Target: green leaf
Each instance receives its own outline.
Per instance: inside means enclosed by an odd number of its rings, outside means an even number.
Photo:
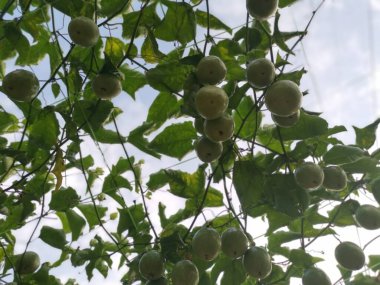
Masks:
[[[313,265],[313,256],[312,256],[301,249],[294,249],[290,251],[289,261],[291,261],[294,266],[302,268],[307,268]]]
[[[192,139],[193,140],[197,138],[195,129],[194,128],[192,122],[185,122],[183,123],[173,124],[167,127],[159,134],[149,143],[149,148],[150,148],[160,153],[176,158],[181,159],[189,152],[193,149]]]
[[[247,211],[256,204],[257,204],[263,192],[264,188],[263,189],[264,181],[264,176],[261,169],[257,167],[255,160],[240,160],[236,161],[234,166],[233,173],[233,178],[232,180],[237,194],[242,207],[243,211]]]
[[[380,255],[369,255],[368,257],[369,259],[368,266],[372,271],[377,272],[375,271],[380,271]]]
[[[131,131],[129,134],[127,141],[142,151],[157,158],[160,158],[161,156],[149,146],[149,143],[145,137],[144,139],[144,134],[153,129],[154,123],[148,123],[144,122],[143,125],[140,126]]]
[[[46,2],[50,4],[50,5],[64,14],[65,14],[71,17],[80,16],[81,9],[82,9],[84,5],[84,1],[82,0],[47,0]]]
[[[116,164],[117,165],[113,165],[111,170],[111,174],[118,175],[126,172],[127,171],[131,170],[135,160],[134,157],[127,158],[123,158],[121,157]]]
[[[170,193],[179,197],[186,198],[192,198],[199,197],[204,190],[205,186],[205,182],[206,180],[204,171],[201,167],[197,171],[192,174],[180,171],[172,170],[165,170],[164,172],[166,175],[168,180],[167,180],[170,186]]]
[[[29,135],[30,145],[34,151],[37,146],[42,148],[49,149],[57,143],[59,132],[59,125],[53,107],[47,106],[39,112],[37,118],[32,124],[30,128],[30,137]]]
[[[333,223],[335,225],[341,227],[356,225],[356,220],[355,222],[354,216],[356,209],[361,205],[355,200],[351,200],[351,199],[346,201],[341,204],[336,206],[331,210],[328,213],[329,218]]]
[[[51,88],[55,98],[57,98],[61,91],[61,88],[59,84],[55,82],[56,83],[52,83]]]
[[[161,253],[166,260],[174,263],[180,260],[181,258],[179,254],[180,249],[183,244],[182,238],[181,237],[185,235],[187,228],[182,225],[178,225],[174,224],[170,225],[163,230],[160,236]]]
[[[13,22],[9,22],[4,25],[4,35],[6,39],[10,42],[15,50],[19,53],[20,57],[27,57],[30,48],[30,44],[28,40],[21,30],[17,23],[12,21]]]
[[[50,266],[52,266],[47,262],[42,264],[38,271],[34,273],[31,277],[32,282],[37,282],[34,284],[41,284],[58,285],[62,285],[61,281],[59,279],[52,275],[49,275]],[[61,257],[63,255],[62,253]]]
[[[275,209],[283,213],[293,217],[297,217],[302,215],[304,210],[308,208],[309,204],[309,194],[303,189],[299,187],[296,183],[294,179],[294,175],[290,174],[275,174],[267,177],[265,181],[264,190],[266,196],[268,200],[273,202]]]
[[[235,59],[235,57],[244,53],[244,51],[237,41],[232,40],[228,39],[225,39],[220,41],[215,45],[211,47],[210,54],[218,56],[223,60],[226,65],[228,63],[227,62]],[[230,71],[227,65],[227,69],[229,73]],[[244,74],[245,76],[245,72],[244,70]]]
[[[228,39],[220,41],[210,49],[210,55],[215,55],[221,58],[225,64],[227,68],[228,72],[226,76],[226,80],[232,80],[239,81],[246,80],[246,70],[241,67],[241,63],[237,60],[236,61],[236,56],[243,54],[244,52],[242,48],[238,42]]]
[[[241,28],[240,30],[236,32],[233,39],[237,41],[241,39],[243,40],[244,45],[247,45],[247,50],[249,51],[247,55],[249,60],[261,57],[265,57],[266,53],[265,50],[268,50],[271,44],[267,35],[267,33],[264,28],[270,33],[270,27],[264,23],[261,25],[256,21],[253,26],[247,29],[246,27]]]
[[[156,39],[154,36],[153,32],[149,29],[146,37],[142,45],[141,50],[141,55],[144,60],[148,63],[155,63],[159,62],[161,58],[162,58],[166,55],[159,50],[159,47]]]
[[[356,134],[356,145],[357,145],[362,148],[369,149],[375,143],[376,139],[376,133],[378,126],[380,122],[380,119],[377,119],[376,121],[370,124],[363,128],[360,128],[353,126],[354,129]]]
[[[354,162],[366,155],[365,154],[364,151],[358,147],[354,146],[344,145],[334,145],[323,157],[325,163],[330,164],[336,164],[336,165]]]
[[[301,112],[299,121],[291,128],[280,128],[281,138],[286,141],[289,140],[303,140],[305,139],[323,135],[327,133],[328,129],[328,123],[323,119],[317,116],[311,115],[304,112]],[[276,129],[271,130],[274,138],[279,139],[278,133]]]
[[[95,101],[91,100],[79,100],[74,104],[73,117],[74,122],[76,123],[78,127],[82,127],[85,130],[90,133],[90,132],[98,130],[107,119],[111,113],[113,106],[112,102],[105,100],[99,100]]]
[[[103,184],[102,193],[104,193],[110,196],[122,206],[125,206],[125,202],[123,198],[122,198],[120,194],[119,189],[124,188],[128,188],[126,189],[132,190],[132,187],[130,183],[127,179],[120,175],[116,175],[111,173],[105,179]]]
[[[67,219],[72,233],[72,238],[71,236],[72,241],[76,241],[80,236],[81,235],[86,224],[85,220],[77,213],[73,210],[72,209],[68,209],[66,212]]]
[[[121,39],[113,37],[107,37],[105,47],[105,51],[104,51],[112,62],[115,64],[116,64],[122,59],[124,55],[124,51],[125,45],[123,41]]]
[[[228,258],[224,256],[220,257],[222,258],[218,258],[213,267],[211,271],[210,279],[211,283],[212,284],[216,284],[217,281],[221,273],[225,271],[231,264],[231,260]],[[232,284],[234,284],[233,282]]]
[[[282,8],[289,6],[293,4],[298,1],[300,0],[279,0],[279,7]]]
[[[239,260],[231,260],[229,265],[228,265],[224,271],[223,277],[222,277],[221,281],[221,285],[241,284],[246,278],[246,272],[241,261]]]
[[[211,282],[211,281],[209,272],[205,271],[201,272],[200,273],[199,281],[198,285],[209,285],[216,284]]]
[[[131,69],[126,65],[124,65],[120,67],[120,71],[124,74],[124,80],[122,80],[122,89],[126,92],[134,99],[135,99],[135,94],[137,90],[138,90],[147,84],[146,80],[145,75],[135,70]]]
[[[223,202],[223,193],[218,190],[211,187],[210,186],[204,203],[205,208],[206,207],[220,207],[224,205]],[[192,202],[194,202],[193,198],[189,200]],[[200,202],[199,202],[197,206],[199,206]]]
[[[210,29],[219,30],[224,30],[228,32],[230,34],[232,34],[232,29],[225,24],[219,19],[210,13],[204,12],[206,11],[196,10],[196,12],[195,12],[197,24],[205,28],[207,28],[209,22],[209,25]],[[209,21],[208,18],[208,14],[209,16]]]
[[[34,199],[37,200],[41,197],[47,193],[52,189],[53,185],[49,180],[47,181],[46,177],[46,173],[43,172],[38,175],[36,175],[29,181],[28,182],[25,187],[24,193],[27,193],[30,199]]]
[[[280,140],[276,139],[275,139],[273,135],[275,131],[275,127],[274,127],[270,125],[263,125],[258,131],[257,135],[257,139],[261,144],[275,152],[279,153],[283,153],[283,150],[281,145]],[[286,141],[285,140],[284,145],[286,150],[289,150],[289,148]]]
[[[100,14],[101,14],[107,17],[110,17],[114,15],[119,12],[126,10],[126,8],[128,8],[130,1],[131,0],[115,0],[111,1],[107,0],[101,0],[100,3],[101,8],[99,10]]]
[[[294,271],[298,270],[297,269],[296,267],[288,266],[287,271],[288,272],[284,272],[283,267],[279,265],[273,264],[272,265],[272,270],[269,276],[262,280],[267,284],[286,285],[290,285],[290,278],[293,277],[298,276],[296,277],[301,277],[303,272],[300,269],[301,273],[297,275]],[[241,285],[256,285],[255,280],[257,279],[251,278],[250,278],[246,280],[249,281]]]
[[[177,170],[162,170],[155,174],[151,175],[149,182],[147,184],[150,190],[155,190],[160,188],[169,183],[170,189],[170,193],[179,197],[184,198],[193,198],[201,196],[204,192],[205,182],[205,174],[203,168],[199,168],[197,171],[191,174]]]
[[[363,173],[363,174],[372,172],[377,170],[378,161],[379,160],[374,158],[368,157],[363,157],[351,163],[342,164],[341,166],[345,172],[350,173]]]
[[[171,180],[169,180],[167,175],[167,171],[161,170],[160,171],[155,173],[151,174],[148,182],[147,183],[148,188],[150,191],[154,191],[166,185]]]
[[[7,216],[6,221],[2,220],[0,224],[0,235],[2,235],[9,231],[9,230],[18,228],[22,226],[22,224],[21,224],[25,218],[24,216],[23,218],[24,207],[21,203],[20,205],[16,205],[11,208],[13,209],[10,209],[10,213]]]
[[[349,283],[351,285],[378,285],[379,283],[378,279],[377,277],[369,276],[369,275],[367,276],[362,273],[360,273],[355,275],[354,280]]]
[[[70,187],[66,189],[62,187],[58,190],[52,192],[52,196],[51,200],[49,204],[50,209],[57,211],[65,211],[76,206],[79,202],[80,198],[74,189]]]
[[[290,252],[289,248],[281,247],[282,244],[296,240],[301,238],[303,234],[296,232],[292,232],[280,231],[269,235],[268,240],[268,249],[273,252],[278,253],[285,256],[289,256]]]
[[[11,43],[5,37],[2,41],[2,47],[0,50],[0,60],[5,60],[13,57],[16,55],[16,51]],[[4,65],[2,63],[1,68],[2,69],[4,69]],[[4,76],[4,72],[2,70],[2,77]]]
[[[227,85],[224,87],[227,94],[231,94],[229,98],[228,108],[233,110],[237,108],[239,105],[241,101],[246,95],[247,91],[252,87],[248,84],[250,83],[245,83],[244,85],[240,87],[236,86],[235,82],[233,82],[233,90],[230,91],[225,89]]]
[[[142,11],[137,10],[137,11],[127,13],[123,15],[122,30],[122,36],[126,38],[131,38],[133,34],[137,37],[145,33],[146,27],[152,28],[158,25],[162,21],[159,17],[156,12],[156,3],[149,5]],[[140,12],[142,14],[140,17]],[[138,22],[139,17],[140,21]],[[137,22],[138,26],[136,27]]]
[[[287,53],[294,55],[294,52],[287,46],[286,41],[286,37],[285,39],[282,33],[279,29],[279,22],[280,14],[276,12],[274,24],[273,40],[278,46],[278,47]]]
[[[284,213],[280,212],[276,210],[271,206],[267,206],[263,211],[266,215],[266,217],[269,223],[269,226],[266,234],[269,235],[273,233],[276,230],[282,227],[289,225],[294,218]]]
[[[17,131],[18,128],[17,123],[18,125],[18,121],[17,117],[10,113],[4,111],[0,111],[0,134],[4,134],[4,133]]]
[[[278,80],[290,80],[294,82],[298,85],[300,85],[300,81],[301,81],[303,75],[307,73],[307,72],[303,67],[301,70],[297,70],[292,72],[286,73],[282,73],[278,78]]]
[[[245,96],[241,101],[237,109],[233,113],[233,117],[235,124],[235,133],[241,138],[247,140],[251,140],[255,135],[257,131],[260,126],[262,118],[262,113],[258,110],[257,110],[256,106],[251,97]]]
[[[166,0],[162,0],[162,3],[168,7],[168,9],[162,21],[155,30],[155,36],[160,39],[171,42],[173,41],[177,41],[183,45],[195,39],[196,31],[196,24],[195,15],[191,5],[187,3],[183,2],[174,2]]]
[[[125,137],[121,136],[119,138],[119,134],[115,131],[103,128],[104,127],[101,127],[97,129],[97,130],[90,133],[91,137],[96,141],[101,143],[114,144],[118,144],[123,143],[127,141]]]
[[[50,34],[42,28],[43,33],[39,37],[39,41],[35,44],[29,47],[28,53],[27,53],[17,58],[16,63],[18,65],[35,65],[39,63],[45,56],[48,52],[49,50],[48,45],[50,44],[49,42],[49,38]]]
[[[89,225],[90,229],[92,229],[97,225],[99,225],[99,219],[102,219],[105,215],[107,211],[106,207],[99,206],[95,206],[91,204],[79,204],[77,207],[82,213],[85,217]]]
[[[138,224],[146,218],[145,213],[142,205],[140,203],[139,205],[135,205],[128,208],[120,209],[118,209],[119,213],[119,222],[117,228],[117,232],[121,235],[124,231],[128,230],[128,235],[130,236],[134,236],[139,234],[139,231]]]
[[[67,244],[66,237],[66,236],[63,230],[44,225],[41,230],[39,238],[46,243],[51,246],[60,249],[64,249],[65,245]]]
[[[149,85],[155,89],[159,91],[170,92],[170,93],[182,91],[183,87],[188,75],[193,68],[188,65],[181,65],[177,63],[170,63],[168,64],[161,64],[151,69],[146,72],[146,78]]]
[[[158,94],[158,95],[152,103],[149,109],[146,121],[148,122],[154,123],[154,129],[153,130],[159,128],[167,120],[172,117],[178,114],[180,109],[180,104],[177,100],[176,96],[170,93],[166,92],[162,92]]]
[[[352,285],[352,283],[350,281],[353,271],[347,269],[343,267],[338,264],[337,267],[339,270],[341,274],[342,278],[343,281],[344,279],[344,284],[347,285]],[[359,285],[358,283],[357,285]],[[362,285],[361,283],[360,285]]]

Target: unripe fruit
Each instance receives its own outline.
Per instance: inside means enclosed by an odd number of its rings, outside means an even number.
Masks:
[[[330,285],[332,284],[330,279],[326,273],[320,269],[314,267],[312,268],[306,269],[302,277],[302,284],[305,285]]]
[[[217,160],[221,155],[223,151],[223,146],[221,142],[214,142],[205,137],[201,137],[197,143],[196,142],[195,150],[199,159],[204,162],[208,163]]]
[[[94,247],[98,245],[99,243],[100,242],[96,239],[95,238],[91,239],[89,243],[90,245],[90,246]]]
[[[151,251],[146,252],[141,258],[139,262],[139,270],[141,275],[146,279],[151,280],[155,280],[160,278],[163,276],[165,269],[164,265],[164,261],[161,255],[158,251],[154,250],[149,250]]]
[[[211,120],[205,120],[204,125],[204,132],[207,137],[212,141],[217,142],[223,142],[231,138],[233,134],[234,130],[234,121],[232,117],[228,115],[224,115],[219,118]]]
[[[204,85],[211,84],[209,85],[214,85],[219,83],[225,78],[227,71],[227,69],[224,63],[220,58],[216,56],[211,55],[205,57],[201,59],[197,66],[196,75],[199,82],[200,83]]]
[[[261,247],[253,246],[246,251],[243,257],[243,264],[246,271],[250,276],[257,278],[262,279],[266,277],[271,273],[272,269],[271,257],[265,249]]]
[[[229,99],[227,95],[224,90],[218,87],[209,85],[203,87],[196,93],[195,98],[195,105],[196,109],[200,115],[204,118],[209,120],[214,119],[221,117],[227,108]]]
[[[260,58],[250,62],[248,66],[247,67],[246,74],[247,80],[253,87],[258,88],[264,88],[270,85],[273,81],[275,77],[275,68],[272,62],[269,60],[265,58]]]
[[[372,193],[376,201],[380,204],[380,178],[378,178],[372,182],[370,186],[371,186]]]
[[[351,242],[346,241],[339,244],[335,249],[335,257],[338,263],[343,267],[349,270],[358,270],[362,268],[364,266],[365,262],[365,256],[363,251],[360,247],[355,244]]]
[[[219,252],[221,245],[221,239],[219,233],[213,228],[204,227],[196,232],[192,240],[192,248],[194,253],[201,259],[205,261],[210,261],[216,258]]]
[[[83,16],[79,16],[79,17],[72,19],[69,24],[68,28],[68,32],[71,39],[74,43],[83,47],[90,47],[94,46],[97,42],[99,38],[99,29],[95,22],[91,19]]]
[[[380,228],[380,209],[374,206],[370,205],[363,205],[359,206],[355,213],[355,218],[358,224],[362,227],[369,230],[375,230]]]
[[[150,280],[144,285],[167,285],[168,283],[167,279],[165,277],[161,277],[161,278],[154,280]]]
[[[4,92],[11,100],[28,102],[32,100],[38,92],[39,88],[39,82],[35,74],[27,70],[17,69],[4,76],[3,80],[2,85]]]
[[[221,238],[221,248],[224,254],[225,254],[230,257],[230,258],[235,259],[241,256],[245,253],[248,248],[248,241],[247,237],[243,231],[239,228],[229,228],[223,232]]]
[[[194,264],[194,263],[188,260],[181,260],[174,265],[172,272],[172,281],[173,285],[197,285],[199,281],[199,273],[197,268]]]
[[[265,20],[275,13],[277,9],[278,5],[278,0],[246,0],[246,7],[249,13],[252,17],[254,17],[259,20]]]
[[[115,97],[120,94],[122,90],[122,86],[121,82],[118,77],[112,74],[104,73],[100,73],[102,74],[99,74],[93,79],[92,84],[92,88],[96,96],[102,99],[111,99]]]
[[[33,273],[37,270],[40,265],[40,259],[38,254],[32,251],[28,251],[23,255],[24,254],[15,255],[14,258],[14,263],[15,269],[18,273],[19,274],[29,274]]]
[[[300,111],[298,110],[297,112],[289,116],[279,116],[272,113],[271,114],[272,119],[276,125],[280,126],[278,127],[289,128],[293,126],[299,121],[300,115]]]
[[[10,215],[8,214],[10,213],[8,207],[4,206],[0,208],[0,214],[8,216],[6,215]]]
[[[288,80],[281,80],[272,84],[268,89],[265,95],[265,104],[268,110],[276,115],[281,116],[289,116],[295,113],[300,109],[302,100],[302,94],[297,84],[292,81]]]
[[[294,175],[296,183],[301,187],[306,190],[313,190],[318,188],[322,185],[324,177],[324,174],[322,168],[318,165],[311,162],[305,162],[296,168]]]
[[[337,166],[330,166],[323,168],[324,175],[323,186],[324,187],[329,190],[338,191],[342,190],[346,187],[347,183],[347,177],[345,172],[341,167]]]

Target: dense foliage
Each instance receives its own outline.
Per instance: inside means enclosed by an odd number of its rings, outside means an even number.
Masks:
[[[378,120],[363,128],[355,128],[356,144],[348,146],[335,135],[348,130],[343,126],[331,126],[320,114],[299,107],[301,98],[289,114],[276,116],[264,95],[274,93],[274,85],[283,82],[304,96],[313,96],[302,88],[301,80],[307,70],[291,66],[294,50],[304,37],[318,10],[311,12],[309,24],[300,31],[282,31],[280,24],[282,9],[292,5],[297,0],[279,0],[277,12],[271,17],[252,16],[255,4],[250,5],[251,14],[240,15],[246,21],[236,28],[232,28],[210,13],[210,6],[219,4],[211,0],[174,1],[166,0],[0,0],[0,76],[2,80],[0,118],[0,281],[22,284],[63,284],[50,270],[62,267],[83,267],[91,285],[102,282],[93,278],[96,271],[105,277],[112,271],[124,272],[121,284],[166,284],[161,272],[169,282],[176,280],[198,280],[200,285],[217,284],[290,284],[290,278],[303,278],[305,285],[319,275],[329,282],[324,272],[316,268],[324,256],[308,249],[322,237],[329,236],[333,241],[326,250],[334,250],[333,245],[343,227],[358,227],[360,231],[378,230],[380,226],[378,207],[360,209],[360,195],[373,196],[380,203],[380,151],[374,148]],[[152,156],[159,166],[159,160],[169,156],[179,162],[196,156],[195,149],[206,130],[194,97],[204,82],[199,82],[198,63],[207,55],[217,56],[226,67],[225,79],[217,85],[228,95],[227,107],[219,113],[229,119],[233,136],[206,145],[219,152],[204,164],[197,156],[195,172],[178,167],[149,171],[141,157]],[[365,246],[343,257],[343,261],[358,255],[360,266],[337,265],[346,285],[379,285],[380,256],[366,252]],[[274,79],[269,65],[270,80],[259,86],[247,81],[246,67],[253,60],[266,57],[275,67]],[[120,107],[127,101],[133,103],[141,88],[153,98],[143,122],[137,122]],[[39,261],[30,249],[36,239],[42,242],[37,251],[46,252],[53,248],[61,253],[53,262]],[[83,32],[88,38],[83,39],[73,23],[68,31],[70,21],[79,17],[94,19],[97,25]],[[309,165],[321,176],[315,187],[307,181],[296,181],[294,173],[300,176]],[[23,72],[24,80],[5,78],[16,69],[36,70],[33,76]],[[123,152],[122,157],[106,156],[105,150],[114,147]],[[326,166],[339,166],[330,171],[339,175],[339,184],[327,174]],[[264,220],[266,228],[258,229],[250,227],[255,220]],[[139,125],[128,133],[125,127],[130,121]],[[164,190],[169,201],[158,202]],[[228,241],[228,232],[233,232],[233,239],[242,243]],[[18,90],[28,99],[11,95]],[[69,280],[64,284],[76,284],[74,277]],[[255,237],[265,236],[255,245]],[[38,94],[25,92],[34,88]],[[98,151],[92,154],[90,144]],[[194,275],[183,279],[185,273]],[[343,254],[337,253],[339,262]]]

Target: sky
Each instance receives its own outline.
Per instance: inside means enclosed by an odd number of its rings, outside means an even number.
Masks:
[[[309,71],[301,81],[301,90],[309,90],[309,94],[304,98],[303,107],[308,110],[322,112],[322,116],[329,122],[330,126],[345,125],[349,131],[338,136],[347,143],[354,143],[353,126],[363,127],[372,122],[380,115],[380,69],[379,65],[380,43],[377,37],[380,31],[380,4],[378,0],[326,0],[315,16],[307,35],[295,51],[296,56],[289,58],[296,70],[303,66]],[[115,99],[115,104],[124,110],[122,132],[126,134],[145,120],[148,107],[154,98],[150,89],[145,87],[138,92],[134,101],[125,94]],[[320,4],[322,0],[300,0],[291,7],[279,10],[282,15],[280,26],[284,30],[304,29],[313,12]],[[220,18],[231,27],[237,27],[244,24],[246,12],[244,0],[209,0],[211,13]],[[160,161],[145,155],[130,146],[130,153],[138,159],[144,159],[143,178],[163,167],[172,167],[179,161],[165,157]],[[75,274],[79,284],[96,284],[100,275],[96,272],[94,279],[88,283],[82,268],[76,268],[68,273],[64,269],[51,271],[64,280]],[[121,147],[101,145],[106,161],[99,160],[99,166],[111,166],[122,153]],[[339,229],[341,236],[363,245],[371,238],[366,233]],[[331,251],[320,252],[331,241],[321,237],[312,250],[329,260],[335,261]],[[184,158],[184,163],[173,167],[193,171],[199,165],[192,152]],[[322,262],[319,267],[327,271],[333,282],[340,278],[334,263]],[[106,285],[118,284],[120,277],[124,272],[114,270],[102,284]],[[70,181],[66,180],[65,184],[85,185],[79,173],[70,173]],[[59,252],[52,248],[51,252],[41,252],[42,259],[53,261]],[[99,153],[99,148],[89,142],[86,146],[87,153]],[[43,244],[36,237],[31,244],[31,249],[39,250]],[[171,197],[160,189],[157,199],[164,201]],[[152,213],[156,207],[157,200],[149,204]],[[373,246],[366,249],[372,253],[379,249]],[[292,285],[301,285],[300,279],[292,281]],[[263,225],[256,221],[252,224],[255,228]],[[368,198],[362,197],[366,203],[373,203]],[[32,231],[32,223],[24,231]],[[49,221],[49,223],[59,225],[59,221]],[[202,39],[202,34],[198,34],[198,39]],[[226,34],[219,37],[230,36]],[[335,240],[331,243],[337,244]]]

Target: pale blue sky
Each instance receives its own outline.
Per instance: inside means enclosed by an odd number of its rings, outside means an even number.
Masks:
[[[354,142],[352,125],[362,127],[374,121],[380,113],[380,101],[378,97],[380,93],[380,70],[379,66],[380,43],[377,37],[380,32],[380,5],[378,0],[327,0],[317,14],[302,44],[295,49],[296,57],[289,58],[295,69],[304,66],[310,72],[304,76],[300,89],[309,90],[309,95],[305,99],[303,105],[307,110],[324,112],[322,116],[332,125],[345,125],[350,132],[339,136],[347,142]],[[152,91],[147,88],[143,88],[136,94],[136,101],[132,101],[128,95],[124,94],[114,100],[116,105],[124,110],[121,120],[126,123],[121,124],[123,134],[142,123],[146,116],[148,106],[154,98]],[[320,4],[321,0],[301,0],[296,4],[279,12],[284,15],[281,20],[281,26],[283,30],[303,29],[310,18],[313,10]],[[244,24],[246,12],[244,0],[210,0],[210,9],[213,14],[221,18],[232,28]],[[325,250],[325,257],[332,263],[321,263],[321,267],[327,271],[334,282],[340,277],[335,265],[335,260],[332,254],[333,246],[337,244],[336,240],[322,238],[315,246],[314,251]],[[142,154],[134,148],[129,147],[130,154],[136,155],[137,160],[144,159],[143,173],[146,178],[150,173],[175,164],[177,160],[164,157],[161,161]],[[80,284],[99,284],[101,277],[96,272],[94,279],[88,283],[83,268],[76,268],[68,273],[65,269],[52,271],[64,280],[74,275]],[[121,146],[101,146],[106,158],[105,162],[100,159],[97,165],[102,166],[106,165],[111,166],[122,153]],[[370,239],[365,232],[348,231],[338,230],[351,240],[363,244]],[[101,281],[105,285],[118,284],[120,277],[125,271],[117,271],[115,266],[115,271],[110,273],[106,281]],[[70,181],[65,181],[66,185],[83,185],[83,180],[78,172],[70,174]],[[54,261],[59,252],[48,247],[45,253],[41,251],[42,259]],[[198,164],[198,160],[194,159],[177,167],[191,171],[195,169]],[[86,148],[86,153],[100,153],[95,145],[89,143]],[[31,249],[40,250],[43,244],[36,238],[31,245]],[[171,197],[163,191],[159,191],[160,197],[154,196],[163,202]],[[156,211],[157,200],[153,200],[149,205],[151,212]],[[185,159],[195,158],[195,154],[191,152]],[[253,221],[255,229],[261,225],[259,221]],[[11,103],[4,100],[5,105],[12,109]],[[262,232],[254,230],[253,236],[258,236]],[[377,248],[369,246],[368,253],[373,251]],[[300,279],[291,284],[297,285],[301,284]],[[202,39],[202,34],[198,34],[198,39]],[[65,18],[66,27],[69,19]],[[230,35],[219,35],[226,38]],[[214,30],[213,34],[220,34]],[[26,232],[31,230],[30,225]],[[54,222],[59,226],[58,220]],[[89,240],[85,238],[83,242]]]

